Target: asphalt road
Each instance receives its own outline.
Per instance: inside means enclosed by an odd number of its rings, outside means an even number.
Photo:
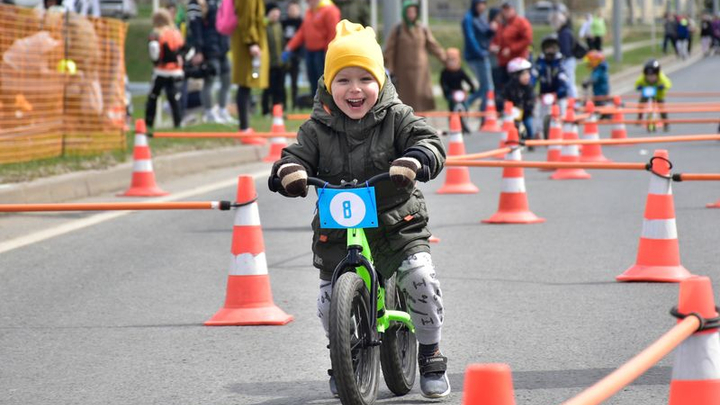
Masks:
[[[309,225],[314,207],[314,199],[286,199],[268,192],[262,175],[256,184],[275,303],[296,317],[292,323],[279,327],[206,327],[201,325],[223,305],[227,276],[233,213],[212,211],[132,213],[0,253],[0,404],[239,404],[274,405],[339,403],[328,394],[326,370],[329,364],[324,335],[314,312],[318,273],[311,265]],[[614,278],[635,262],[650,174],[643,172],[594,171],[591,181],[550,181],[548,172],[525,170],[531,210],[548,220],[545,224],[504,226],[479,224],[496,211],[500,184],[500,169],[472,169],[473,182],[482,189],[477,195],[435,195],[444,179],[421,185],[428,199],[432,232],[443,240],[432,249],[444,293],[446,316],[442,346],[450,361],[449,370],[453,393],[446,403],[461,403],[464,369],[470,363],[503,362],[512,366],[517,404],[556,404],[580,392],[650,344],[675,323],[667,312],[677,301],[677,284],[617,283]],[[718,183],[687,182],[673,184],[682,262],[692,273],[711,276],[716,293],[720,291],[719,240],[720,211],[703,208],[720,197]],[[667,148],[677,172],[720,172],[720,142],[603,148],[605,155],[619,162],[647,162],[654,148]],[[667,403],[672,355],[606,403],[639,405]],[[98,214],[68,213],[0,216],[0,230],[7,241],[90,218]],[[716,80],[720,59],[706,60],[671,76],[678,91],[720,91],[720,81]],[[176,192],[234,178],[241,171],[264,172],[267,164],[203,174],[162,186]],[[495,148],[499,136],[491,134],[466,137],[468,152]],[[396,398],[382,385],[379,403],[425,403],[417,387],[406,397]],[[228,185],[186,199],[191,200],[234,199],[234,187]],[[674,125],[670,134],[715,133],[715,125]],[[526,160],[544,160],[544,149],[525,155]],[[643,128],[629,127],[630,136],[645,135]],[[607,137],[610,127],[602,127],[600,136]]]

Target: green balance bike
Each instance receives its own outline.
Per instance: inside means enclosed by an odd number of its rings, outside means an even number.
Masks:
[[[391,178],[387,172],[360,183],[356,181],[339,185],[331,185],[321,179],[309,177],[308,184],[318,188],[318,207],[321,227],[326,228],[327,222],[337,222],[331,227],[347,229],[347,255],[335,268],[332,278],[332,294],[329,324],[329,345],[332,369],[341,402],[345,405],[366,405],[375,403],[379,382],[380,366],[387,386],[395,395],[405,395],[411,390],[415,382],[417,367],[417,344],[414,325],[407,311],[407,303],[403,293],[397,288],[394,276],[387,280],[374,270],[372,256],[363,227],[377,227],[377,217],[373,185]],[[352,218],[359,215],[367,218],[369,214],[374,218],[365,223]],[[334,192],[334,198],[323,198],[323,194]]]

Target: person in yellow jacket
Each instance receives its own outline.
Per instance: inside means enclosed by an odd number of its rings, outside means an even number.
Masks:
[[[660,104],[664,103],[667,92],[671,87],[672,83],[668,77],[661,71],[660,63],[655,59],[650,59],[644,66],[642,73],[635,83],[637,90],[641,92],[640,103],[646,103],[651,99]],[[666,111],[661,113],[661,118],[664,120],[668,118]],[[669,131],[669,125],[665,123],[664,128],[665,132]],[[642,120],[642,112],[638,116],[638,120]]]
[[[237,15],[237,27],[230,38],[230,49],[232,56],[232,83],[239,85],[236,98],[239,116],[239,127],[241,131],[247,130],[249,126],[251,88],[264,89],[268,87],[269,79],[269,58],[267,34],[265,24],[265,4],[263,0],[234,0],[235,11]]]

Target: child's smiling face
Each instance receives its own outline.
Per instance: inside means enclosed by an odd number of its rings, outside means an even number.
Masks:
[[[333,99],[342,112],[352,119],[359,119],[365,116],[370,109],[374,106],[378,99],[380,89],[379,84],[371,73],[361,68],[357,67],[346,67],[339,71],[335,76],[331,84],[331,91]]]

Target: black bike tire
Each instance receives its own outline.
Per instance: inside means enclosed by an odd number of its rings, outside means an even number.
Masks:
[[[360,350],[367,356],[358,367],[367,367],[366,372],[370,374],[364,377],[368,379],[366,387],[359,387],[357,382],[355,369],[351,352],[354,323],[352,318],[354,303],[364,305],[365,309],[371,306],[369,293],[364,282],[356,273],[350,272],[344,274],[337,280],[333,289],[331,304],[329,329],[330,337],[330,352],[333,373],[342,405],[370,405],[375,403],[379,382],[379,350],[377,345]],[[366,312],[361,309],[356,314],[360,327],[366,329],[363,333],[369,333],[370,323]]]
[[[410,332],[405,326],[396,323],[385,332],[380,350],[380,356],[384,380],[387,386],[395,395],[400,396],[407,394],[413,387],[417,372],[417,342],[414,333]],[[386,295],[385,300],[386,308],[407,311],[407,303],[396,286],[396,279],[394,275],[386,284]]]

